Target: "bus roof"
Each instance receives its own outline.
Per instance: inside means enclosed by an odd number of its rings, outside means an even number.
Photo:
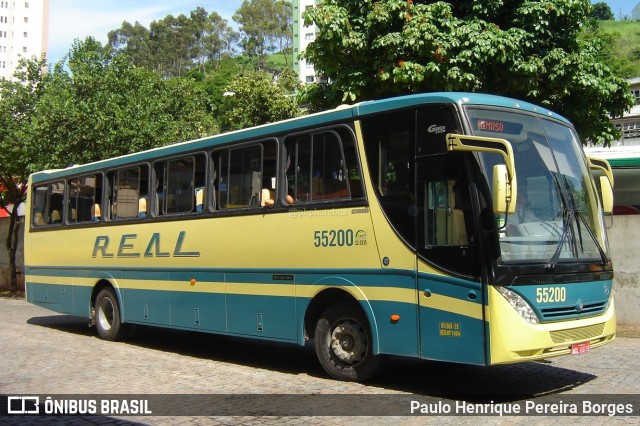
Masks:
[[[124,165],[148,160],[158,157],[167,157],[179,154],[186,151],[195,151],[207,149],[232,142],[258,139],[284,133],[288,133],[309,128],[325,126],[330,124],[395,109],[411,108],[420,105],[439,103],[452,103],[464,105],[493,106],[507,108],[544,115],[558,119],[570,124],[565,118],[545,108],[526,102],[500,96],[484,94],[460,92],[436,92],[417,94],[371,101],[366,101],[352,105],[343,105],[331,110],[240,130],[173,144],[92,163],[60,169],[42,171],[32,174],[33,182],[88,172],[97,168],[114,168]]]

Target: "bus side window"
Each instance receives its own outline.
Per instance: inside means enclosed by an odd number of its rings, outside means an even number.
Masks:
[[[477,276],[480,272],[480,260],[472,191],[472,187],[467,176],[467,166],[465,154],[451,154],[427,156],[420,158],[417,162],[416,190],[417,200],[417,251],[420,256],[450,271],[456,271],[464,275]]]
[[[361,174],[355,156],[351,134],[345,129],[339,129],[287,137],[285,144],[287,155],[287,168],[286,173],[289,193],[296,202],[308,202],[335,199],[347,199],[352,197],[352,188],[358,198],[363,196]],[[345,157],[345,152],[349,152],[349,165]],[[348,147],[343,146],[343,136],[347,141]]]
[[[65,181],[57,182],[39,186],[34,188],[33,214],[32,224],[36,227],[61,224],[62,222],[63,203],[65,191]]]
[[[69,182],[69,194],[67,215],[70,224],[79,223],[86,223],[95,222],[96,215],[95,212],[95,206],[100,204],[102,193],[102,175],[98,174],[71,179]]]
[[[295,202],[305,202],[311,200],[311,164],[310,160],[311,156],[311,136],[308,134],[301,135],[287,138],[285,144],[287,152],[287,168],[286,172],[288,192]]]
[[[256,207],[260,206],[260,198],[262,182],[263,150],[263,144],[255,144],[249,146],[221,151],[219,157],[220,162],[218,180],[218,204],[221,209],[230,209],[252,207]]]
[[[38,227],[46,225],[48,215],[47,212],[47,206],[49,195],[49,185],[45,186],[38,186],[33,189],[33,199],[32,203],[33,207],[32,214],[32,225]]]
[[[137,166],[110,172],[108,176],[111,186],[110,202],[111,204],[110,218],[114,220],[126,220],[138,218],[145,218],[148,212],[147,194],[148,186],[148,168],[145,166]],[[140,201],[144,198],[144,202]]]
[[[191,212],[198,213],[202,213],[205,209],[205,201],[207,197],[206,187],[207,159],[205,154],[198,154],[194,156],[195,165],[194,163],[194,178],[193,185],[194,189],[193,194],[195,207]]]
[[[427,221],[426,226],[426,241],[428,247],[447,246],[467,246],[469,242],[466,221],[471,220],[471,205],[468,190],[462,181],[448,180],[446,181],[427,182],[427,193],[425,197],[425,209]]]
[[[64,204],[65,190],[66,185],[64,181],[62,181],[53,184],[50,196],[50,203],[49,207],[50,213],[50,224],[63,224],[62,217],[64,208]]]
[[[167,161],[166,171],[167,171],[165,200],[164,211],[168,214],[184,213],[193,211],[195,204],[195,191],[194,184],[195,162],[194,157],[186,157]]]

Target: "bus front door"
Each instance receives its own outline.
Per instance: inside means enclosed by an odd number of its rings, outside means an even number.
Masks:
[[[477,364],[485,364],[485,346],[483,296],[478,238],[470,187],[466,172],[465,158],[458,153],[436,155],[418,159],[416,168],[417,256],[417,286],[419,305],[421,357],[428,359]]]

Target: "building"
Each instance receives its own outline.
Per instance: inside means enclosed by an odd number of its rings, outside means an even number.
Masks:
[[[21,57],[29,59],[33,57],[39,58],[47,52],[48,38],[49,0],[0,0],[0,78],[10,79],[15,71]]]
[[[315,39],[317,30],[315,24],[308,27],[304,26],[304,20],[302,15],[305,10],[315,7],[317,1],[313,0],[293,0],[293,60],[294,68],[299,78],[300,82],[305,83],[310,83],[319,82],[322,80],[316,73],[312,64],[303,59],[299,59],[299,54],[305,50],[309,44]]]
[[[640,20],[640,3],[638,3],[632,10],[632,20]]]
[[[629,325],[640,325],[640,311],[638,305],[640,298],[640,265],[637,260],[640,250],[640,241],[637,237],[640,227],[640,78],[627,79],[636,101],[632,109],[621,117],[610,120],[622,132],[624,137],[612,143],[610,148],[598,147],[589,147],[584,150],[588,155],[607,159],[611,165],[614,178],[614,217],[605,218],[608,228],[608,239],[615,271],[614,284],[614,294],[618,324]],[[633,10],[640,12],[640,5]]]
[[[640,77],[635,77],[637,78],[626,79],[630,86],[630,89],[635,98],[635,104],[630,111],[624,114],[623,117],[617,118],[611,120],[615,127],[621,130],[624,136],[619,140],[612,143],[612,147],[633,146],[640,148]]]

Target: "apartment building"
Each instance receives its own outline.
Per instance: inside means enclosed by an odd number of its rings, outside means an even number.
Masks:
[[[623,135],[621,139],[612,143],[612,147],[619,146],[640,146],[640,77],[635,77],[637,78],[626,79],[630,86],[630,89],[635,98],[635,104],[630,111],[626,113],[621,117],[615,118],[611,120],[615,127],[621,130]]]
[[[47,52],[48,38],[49,4],[50,0],[0,0],[0,78],[10,79],[17,68],[20,57],[29,58],[35,57],[39,58]]]
[[[321,82],[321,77],[317,76],[313,64],[303,59],[299,59],[299,54],[305,50],[309,44],[315,39],[317,30],[315,25],[308,26],[304,26],[304,20],[301,16],[305,10],[315,7],[317,0],[293,0],[293,60],[294,68],[299,78],[300,82],[305,83]]]

